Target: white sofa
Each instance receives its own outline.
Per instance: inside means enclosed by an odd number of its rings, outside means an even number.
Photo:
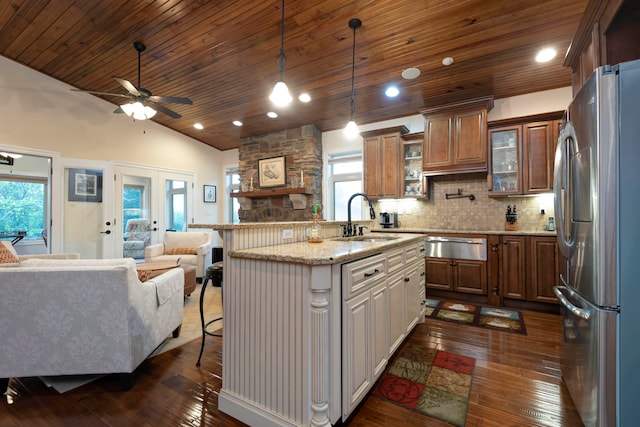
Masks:
[[[172,269],[146,282],[139,281],[134,260],[130,258],[99,260],[22,258],[20,263],[0,269],[0,336],[2,340],[0,347],[0,387],[5,386],[9,378],[32,376],[45,376],[120,373],[123,388],[131,388],[134,370],[171,334],[178,337],[183,317],[183,296],[184,274],[182,269]]]
[[[166,232],[162,243],[148,246],[145,249],[145,262],[169,262],[174,263],[189,264],[196,267],[196,277],[202,279],[207,268],[212,262],[211,252],[212,238],[212,232]]]

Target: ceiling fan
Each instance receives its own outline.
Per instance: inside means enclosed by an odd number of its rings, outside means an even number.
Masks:
[[[102,92],[87,90],[71,89],[75,91],[84,92],[100,95],[104,95],[129,98],[130,102],[119,106],[113,113],[124,113],[137,120],[144,120],[152,118],[157,110],[175,119],[180,118],[180,114],[158,103],[194,104],[189,98],[161,96],[152,95],[151,91],[140,86],[141,53],[146,49],[145,44],[136,40],[133,45],[138,53],[138,85],[135,86],[127,80],[117,77],[113,77],[119,84],[127,90],[128,94],[122,94]]]

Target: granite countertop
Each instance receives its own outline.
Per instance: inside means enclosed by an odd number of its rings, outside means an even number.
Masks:
[[[536,230],[520,230],[516,231],[471,229],[467,230],[438,229],[422,228],[403,228],[383,229],[375,227],[371,230],[372,232],[397,233],[408,233],[431,234],[445,233],[452,234],[474,234],[497,235],[520,235],[525,236],[529,235],[536,236],[556,236],[556,231]],[[307,223],[312,225],[312,221],[298,221],[296,222],[282,222],[227,224],[189,224],[187,228],[204,228],[218,230],[226,230],[269,227],[284,228]],[[323,221],[322,224],[342,224],[346,221]],[[367,224],[367,220],[360,220],[357,222]]]
[[[324,239],[321,243],[313,243],[303,242],[262,247],[229,251],[231,257],[294,263],[300,263],[310,265],[326,265],[342,263],[380,253],[390,249],[423,239],[425,235],[409,233],[390,234],[397,239],[374,242],[352,241],[346,241],[335,238]]]

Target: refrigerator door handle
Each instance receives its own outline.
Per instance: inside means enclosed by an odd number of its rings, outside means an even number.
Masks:
[[[562,304],[572,313],[576,316],[585,320],[589,320],[591,315],[589,311],[579,308],[572,304],[563,293],[563,290],[565,290],[570,294],[574,294],[576,293],[566,286],[554,286],[553,290],[555,294]]]

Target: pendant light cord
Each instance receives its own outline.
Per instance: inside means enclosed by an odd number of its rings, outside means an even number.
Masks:
[[[352,58],[352,77],[351,81],[352,85],[351,97],[350,120],[353,121],[353,116],[355,109],[355,88],[354,84],[355,78],[355,59],[356,37],[356,29],[361,26],[361,21],[356,18],[349,20],[349,27],[353,29],[353,35]]]
[[[283,81],[283,71],[286,59],[284,52],[284,27],[285,13],[284,15],[285,0],[282,0],[281,15],[281,46],[280,53],[278,59],[279,68],[280,74],[280,81]]]

